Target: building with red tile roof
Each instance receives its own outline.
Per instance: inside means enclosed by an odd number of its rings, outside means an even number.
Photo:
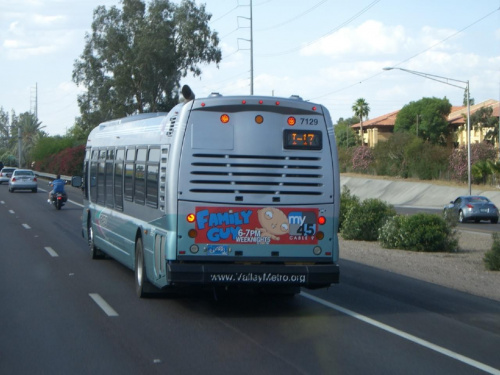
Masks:
[[[373,148],[379,141],[385,141],[391,136],[394,131],[394,126],[399,110],[368,120],[363,121],[363,135],[364,143]],[[467,106],[452,106],[448,119],[450,125],[457,135],[457,141],[459,145],[465,145],[467,140],[466,133],[466,124]],[[492,116],[499,118],[500,102],[492,99],[470,106],[470,112],[472,116],[478,109],[485,107],[490,107],[493,109]],[[480,142],[484,139],[485,132],[478,129],[471,129],[471,143]],[[360,123],[351,126],[359,135]]]

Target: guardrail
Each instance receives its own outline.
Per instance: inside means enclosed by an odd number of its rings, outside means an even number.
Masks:
[[[56,179],[57,175],[55,174],[46,173],[44,172],[34,171],[34,172],[37,176],[51,180],[52,180]],[[61,175],[61,179],[71,182],[72,176]]]

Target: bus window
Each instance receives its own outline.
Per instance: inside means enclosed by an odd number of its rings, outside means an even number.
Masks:
[[[146,203],[149,207],[158,208],[158,196],[159,184],[158,175],[159,171],[160,149],[158,148],[153,148],[149,150],[147,166],[146,185]]]
[[[85,152],[85,156],[83,170],[83,187],[84,197],[85,199],[89,199],[89,183],[87,180],[87,176],[89,172],[91,155],[91,150],[89,147]]]
[[[124,181],[124,199],[128,201],[133,201],[133,192],[134,180],[133,182],[134,174],[135,148],[129,148],[127,151],[126,157]]]
[[[114,174],[114,198],[115,208],[120,211],[123,211],[123,172],[124,166],[123,168],[124,150],[122,149],[116,150],[115,162],[114,167],[115,167]]]
[[[146,159],[147,149],[143,148],[137,150],[137,157],[135,165],[134,186],[134,202],[138,204],[145,205],[145,197],[146,183],[145,179],[146,169]]]
[[[99,159],[97,175],[97,203],[100,204],[104,204],[105,202],[105,186],[106,188],[105,181],[106,176],[105,173],[105,163],[107,152],[106,150],[100,150],[99,155]]]
[[[105,175],[106,173],[105,186],[105,198],[106,206],[112,208],[114,207],[113,190],[113,176],[114,154],[114,149],[109,149],[107,155],[106,164],[106,168]]]
[[[96,202],[97,200],[97,171],[98,161],[97,163],[98,157],[98,150],[93,150],[92,153],[92,159],[90,169],[90,195],[91,201]]]

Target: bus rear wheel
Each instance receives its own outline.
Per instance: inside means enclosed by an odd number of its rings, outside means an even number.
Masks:
[[[104,253],[95,246],[94,239],[94,234],[92,226],[90,219],[89,220],[87,230],[87,234],[88,244],[92,259],[101,259],[105,257]]]
[[[144,253],[142,239],[138,238],[135,245],[135,268],[134,266],[135,274],[135,287],[136,293],[139,298],[145,298],[151,296],[154,292],[154,286],[147,281],[147,277],[145,264],[144,259]]]

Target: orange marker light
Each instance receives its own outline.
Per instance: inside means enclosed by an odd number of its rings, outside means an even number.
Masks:
[[[258,124],[262,124],[264,120],[263,116],[261,115],[257,115],[255,118],[255,122]]]
[[[230,118],[229,117],[227,114],[222,114],[220,118],[221,122],[225,124],[226,123],[228,123]]]
[[[291,126],[295,125],[296,124],[296,120],[295,117],[292,116],[288,118],[287,121],[288,125]]]

